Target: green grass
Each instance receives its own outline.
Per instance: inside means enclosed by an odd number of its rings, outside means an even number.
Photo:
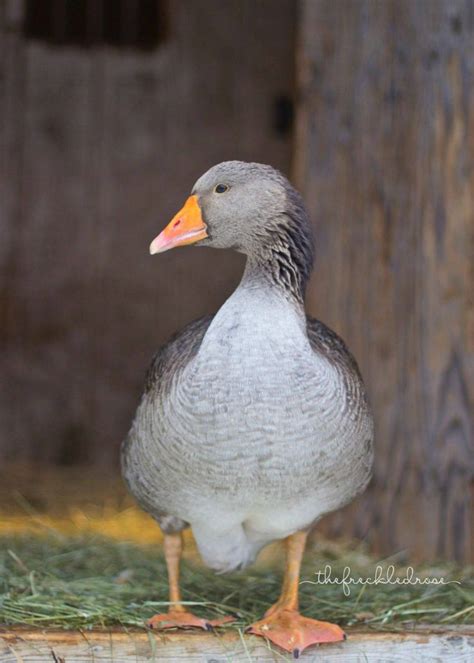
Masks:
[[[119,542],[93,534],[70,536],[52,533],[47,535],[20,534],[0,536],[0,623],[11,625],[24,625],[70,629],[114,626],[143,627],[146,618],[167,608],[167,585],[165,566],[158,547]],[[341,586],[325,584],[315,585],[304,582],[301,586],[301,608],[306,615],[337,622],[342,625],[364,624],[376,628],[402,628],[408,622],[459,624],[474,622],[474,580],[471,572],[446,566],[435,568],[417,568],[420,577],[444,576],[446,580],[460,579],[461,584],[431,585],[399,585],[353,586],[350,595],[345,597]],[[185,599],[196,613],[210,617],[235,613],[239,618],[235,625],[241,627],[260,617],[279,594],[281,573],[273,568],[250,570],[243,573],[219,576],[187,561],[182,569],[182,586]],[[376,561],[359,550],[341,549],[324,545],[309,551],[302,579],[314,580],[316,571],[330,563],[333,575],[341,575],[345,566],[350,566],[352,576],[374,576]],[[396,569],[403,575],[403,569]]]

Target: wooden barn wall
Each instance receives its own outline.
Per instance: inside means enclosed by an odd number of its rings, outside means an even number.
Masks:
[[[303,190],[317,227],[317,263],[308,298],[310,310],[336,329],[348,341],[358,360],[367,382],[376,421],[376,471],[372,487],[357,504],[326,520],[326,532],[367,537],[381,552],[409,551],[425,557],[447,557],[459,560],[472,559],[474,519],[474,450],[472,412],[474,384],[473,236],[474,226],[474,3],[470,0],[407,0],[361,1],[304,0],[299,24],[298,65],[298,111],[296,180]]]
[[[289,173],[292,154],[291,137],[274,131],[274,98],[292,92],[295,10],[299,8],[297,128],[293,173],[306,198],[316,227],[317,261],[308,296],[308,308],[347,339],[366,378],[376,418],[377,454],[375,481],[364,497],[320,526],[325,532],[367,538],[380,552],[409,551],[420,556],[468,559],[473,550],[474,451],[472,418],[474,329],[472,244],[474,209],[474,6],[472,1],[268,0],[168,0],[168,37],[151,55],[110,48],[54,47],[26,41],[22,34],[22,3],[18,0],[0,1],[0,335],[1,339],[0,458],[116,465],[118,448],[134,410],[147,364],[157,345],[189,320],[217,308],[238,281],[242,261],[236,254],[191,248],[152,258],[146,254],[149,242],[179,207],[197,176],[211,164],[230,157],[266,161]]]
[[[89,462],[117,465],[119,444],[126,433],[141,390],[145,370],[155,349],[174,331],[192,319],[216,309],[239,280],[242,262],[236,254],[192,248],[153,258],[148,255],[148,244],[181,206],[198,176],[216,162],[231,158],[269,161],[288,173],[292,140],[275,129],[274,105],[278,96],[292,94],[293,81],[295,5],[291,0],[227,0],[223,3],[204,0],[166,0],[168,23],[165,41],[151,54],[103,47],[92,49],[52,46],[26,41],[22,34],[22,3],[14,0],[1,1],[0,6],[1,35],[0,88],[1,339],[0,456],[5,460],[31,459],[60,463]]]

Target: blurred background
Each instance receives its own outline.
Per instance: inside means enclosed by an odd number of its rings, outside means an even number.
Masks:
[[[70,504],[113,496],[127,501],[119,475],[119,448],[131,422],[151,356],[166,337],[192,319],[217,309],[237,284],[243,267],[242,257],[229,252],[192,248],[150,258],[147,245],[181,206],[198,176],[219,160],[240,159],[270,163],[288,175],[304,194],[315,226],[318,256],[307,299],[307,309],[342,335],[357,358],[366,381],[376,420],[376,474],[368,491],[358,502],[326,519],[318,529],[328,536],[363,538],[378,555],[405,551],[415,558],[470,561],[474,550],[474,442],[473,438],[474,352],[474,0],[0,0],[0,261],[1,279],[0,506],[5,517],[24,506],[46,514]]]

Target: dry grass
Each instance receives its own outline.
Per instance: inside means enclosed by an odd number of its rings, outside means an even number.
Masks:
[[[159,530],[150,518],[134,507],[118,510],[112,506],[83,511],[77,507],[56,517],[37,514],[25,503],[29,516],[15,515],[3,518],[0,527],[0,623],[60,627],[71,629],[120,625],[142,627],[147,617],[167,608],[167,583],[164,562],[161,555]],[[421,577],[444,577],[450,580],[458,579],[462,584],[430,585],[398,585],[354,586],[347,598],[339,585],[305,583],[301,584],[301,605],[305,614],[347,625],[361,623],[380,629],[406,627],[406,622],[453,623],[474,623],[474,580],[471,570],[442,565],[437,567],[418,567],[417,574]],[[243,573],[217,577],[199,564],[191,537],[187,534],[187,558],[184,564],[182,582],[185,598],[196,612],[205,615],[238,614],[237,626],[242,627],[261,615],[277,597],[280,589],[279,546],[270,548],[258,565]],[[322,543],[309,548],[303,578],[314,581],[316,572],[327,564],[331,565],[333,575],[342,575],[345,566],[349,566],[353,577],[373,576],[377,562],[360,547]],[[403,577],[405,570],[400,568],[396,571]],[[381,564],[386,567],[390,559]]]

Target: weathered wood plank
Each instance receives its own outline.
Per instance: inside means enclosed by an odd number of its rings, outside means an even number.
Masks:
[[[318,253],[316,271],[309,294],[310,309],[344,336],[355,353],[366,379],[376,419],[376,474],[371,488],[358,504],[327,520],[329,531],[367,537],[379,550],[390,553],[404,549],[418,556],[470,559],[474,551],[473,532],[474,441],[473,430],[474,363],[473,292],[474,157],[474,3],[470,0],[339,1],[309,0],[302,4],[299,49],[299,117],[296,174],[317,225]]]
[[[250,636],[239,637],[235,632],[215,635],[195,633],[158,635],[139,632],[118,633],[114,632],[68,632],[12,631],[0,633],[0,663],[38,663],[44,661],[55,661],[59,663],[83,663],[87,661],[141,662],[151,660],[157,662],[182,661],[188,663],[242,663],[250,661],[271,662],[293,659],[279,650],[272,651],[263,640]],[[350,632],[348,640],[344,643],[313,648],[303,653],[299,660],[317,663],[374,663],[399,661],[440,661],[452,663],[470,663],[474,657],[474,627],[456,627],[443,630],[426,630],[419,632],[385,633]]]

